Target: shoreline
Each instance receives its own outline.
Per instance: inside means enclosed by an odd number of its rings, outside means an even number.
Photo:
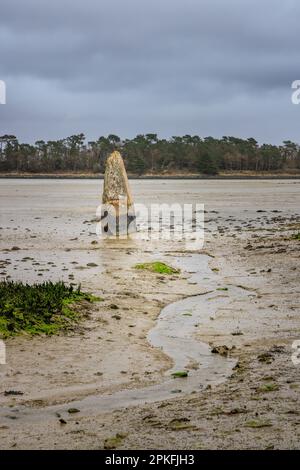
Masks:
[[[131,180],[275,180],[279,179],[286,180],[300,180],[300,173],[290,174],[285,173],[271,174],[253,174],[237,172],[234,172],[230,174],[206,175],[189,174],[145,175],[128,174],[128,179]],[[53,180],[57,179],[80,180],[104,180],[104,174],[93,174],[69,173],[47,174],[10,173],[0,173],[0,179],[26,179],[33,180],[38,179]]]

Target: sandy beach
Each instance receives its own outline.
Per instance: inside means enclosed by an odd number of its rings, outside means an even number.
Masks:
[[[300,232],[300,180],[214,181],[130,180],[135,203],[199,203],[205,205],[205,243],[202,249],[191,251],[186,249],[184,242],[160,240],[100,240],[96,234],[96,213],[102,190],[102,180],[2,180],[0,184],[0,279],[9,279],[32,283],[51,279],[80,284],[84,290],[100,296],[104,300],[91,306],[87,318],[67,334],[38,337],[18,336],[6,340],[7,363],[0,366],[0,448],[29,449],[274,449],[297,449],[300,437],[299,367],[292,362],[293,342],[300,339],[299,241],[294,235]],[[135,269],[135,264],[158,260],[180,269],[180,275],[165,276]],[[171,378],[171,371],[181,366],[190,371],[187,378]],[[167,337],[163,317],[171,319],[173,331]],[[167,355],[168,340],[175,337]],[[9,391],[21,392],[14,396]]]

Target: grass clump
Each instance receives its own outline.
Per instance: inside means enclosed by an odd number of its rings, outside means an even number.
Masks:
[[[56,283],[50,282],[45,282],[41,284],[30,285],[19,282],[4,281],[0,283],[0,335],[7,337],[25,332],[32,335],[45,333],[49,335],[54,334],[62,330],[70,328],[80,319],[81,313],[76,310],[75,304],[84,301],[91,302],[100,301],[101,299],[90,294],[82,292],[79,285],[76,289],[72,286],[68,286],[61,281]]]
[[[120,446],[123,442],[123,441],[127,436],[127,434],[125,433],[117,433],[115,436],[111,437],[105,439],[104,444],[104,449],[108,450],[112,450],[115,449]]]
[[[268,383],[266,384],[261,386],[259,389],[260,392],[265,393],[271,392],[279,390],[279,388],[278,384],[274,383]]]
[[[300,241],[300,232],[298,232],[298,233],[293,235],[292,238],[296,240]]]
[[[173,378],[184,378],[188,377],[188,371],[178,371],[176,372],[175,372],[171,374]]]
[[[167,428],[173,431],[190,430],[196,430],[197,428],[196,426],[191,424],[189,419],[187,418],[175,418],[168,423]]]
[[[272,426],[272,423],[268,420],[250,420],[245,423],[245,427],[257,429],[260,428],[268,427]]]
[[[166,263],[156,261],[156,262],[143,263],[135,265],[135,269],[141,269],[150,271],[156,273],[168,275],[175,274],[179,274],[180,270],[167,265]]]

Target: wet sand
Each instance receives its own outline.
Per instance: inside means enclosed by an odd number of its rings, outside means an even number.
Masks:
[[[300,230],[300,181],[131,181],[135,202],[146,203],[156,202],[204,203],[206,211],[205,247],[198,253],[187,253],[183,243],[127,241],[117,242],[99,241],[95,233],[95,215],[101,192],[101,181],[30,180],[1,180],[0,248],[1,252],[0,276],[32,282],[50,279],[81,283],[83,288],[103,297],[104,301],[92,310],[88,319],[67,336],[36,338],[18,337],[7,341],[7,365],[0,366],[1,448],[104,448],[106,439],[118,433],[126,435],[118,445],[123,448],[297,448],[300,434],[298,412],[299,367],[293,365],[291,358],[293,340],[300,339],[299,302],[299,242],[290,236]],[[230,349],[229,360],[237,365],[228,378],[214,379],[213,368],[208,366],[209,382],[184,390],[189,379],[174,379],[173,398],[161,396],[158,402],[120,407],[105,412],[96,404],[73,415],[66,412],[72,400],[87,400],[104,395],[155,387],[169,378],[174,363],[155,343],[154,331],[173,301],[178,315],[187,311],[191,314],[177,318],[195,324],[191,342],[203,344],[209,360],[226,362],[226,358],[210,352],[212,347],[225,345]],[[133,269],[135,263],[160,260],[175,266],[179,263],[184,269],[179,276],[166,277]],[[195,260],[208,257],[212,277],[198,269],[198,278],[192,272]],[[22,415],[25,406],[27,416],[42,415],[45,409],[54,406],[51,419],[32,422]],[[191,353],[190,374],[192,378],[201,368]],[[19,390],[24,394],[14,397],[3,394],[8,390]],[[60,407],[67,424],[60,424]]]

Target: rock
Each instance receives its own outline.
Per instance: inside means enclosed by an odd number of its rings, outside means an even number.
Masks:
[[[19,396],[24,394],[23,392],[14,390],[7,390],[9,391],[4,391],[4,395],[7,396]]]
[[[248,412],[247,409],[241,408],[235,408],[231,410],[227,413],[226,414],[230,415],[234,415],[243,414]]]
[[[123,160],[120,153],[118,151],[114,151],[108,158],[106,162],[103,191],[101,213],[101,228],[102,234],[106,234],[109,236],[115,236],[126,235],[132,232],[136,231],[134,207],[133,206],[133,201]]]
[[[195,430],[198,428],[190,423],[190,420],[187,418],[176,418],[174,419],[173,419],[168,423],[167,428],[173,431],[188,430]]]
[[[271,363],[274,359],[272,354],[269,352],[265,352],[261,354],[257,357],[259,361],[260,362]]]
[[[242,331],[237,329],[237,330],[234,331],[230,334],[233,336],[238,336],[243,335],[243,332]]]
[[[216,346],[212,348],[211,352],[214,354],[218,354],[222,356],[228,356],[230,349],[225,345],[221,345],[223,346]]]
[[[76,408],[69,408],[68,411],[69,414],[73,414],[81,412],[80,411],[80,410]]]
[[[110,304],[109,307],[111,309],[113,309],[116,310],[120,308],[115,304]]]
[[[274,345],[270,350],[269,352],[271,353],[280,354],[284,353],[285,349],[285,347],[283,346],[278,345]]]

